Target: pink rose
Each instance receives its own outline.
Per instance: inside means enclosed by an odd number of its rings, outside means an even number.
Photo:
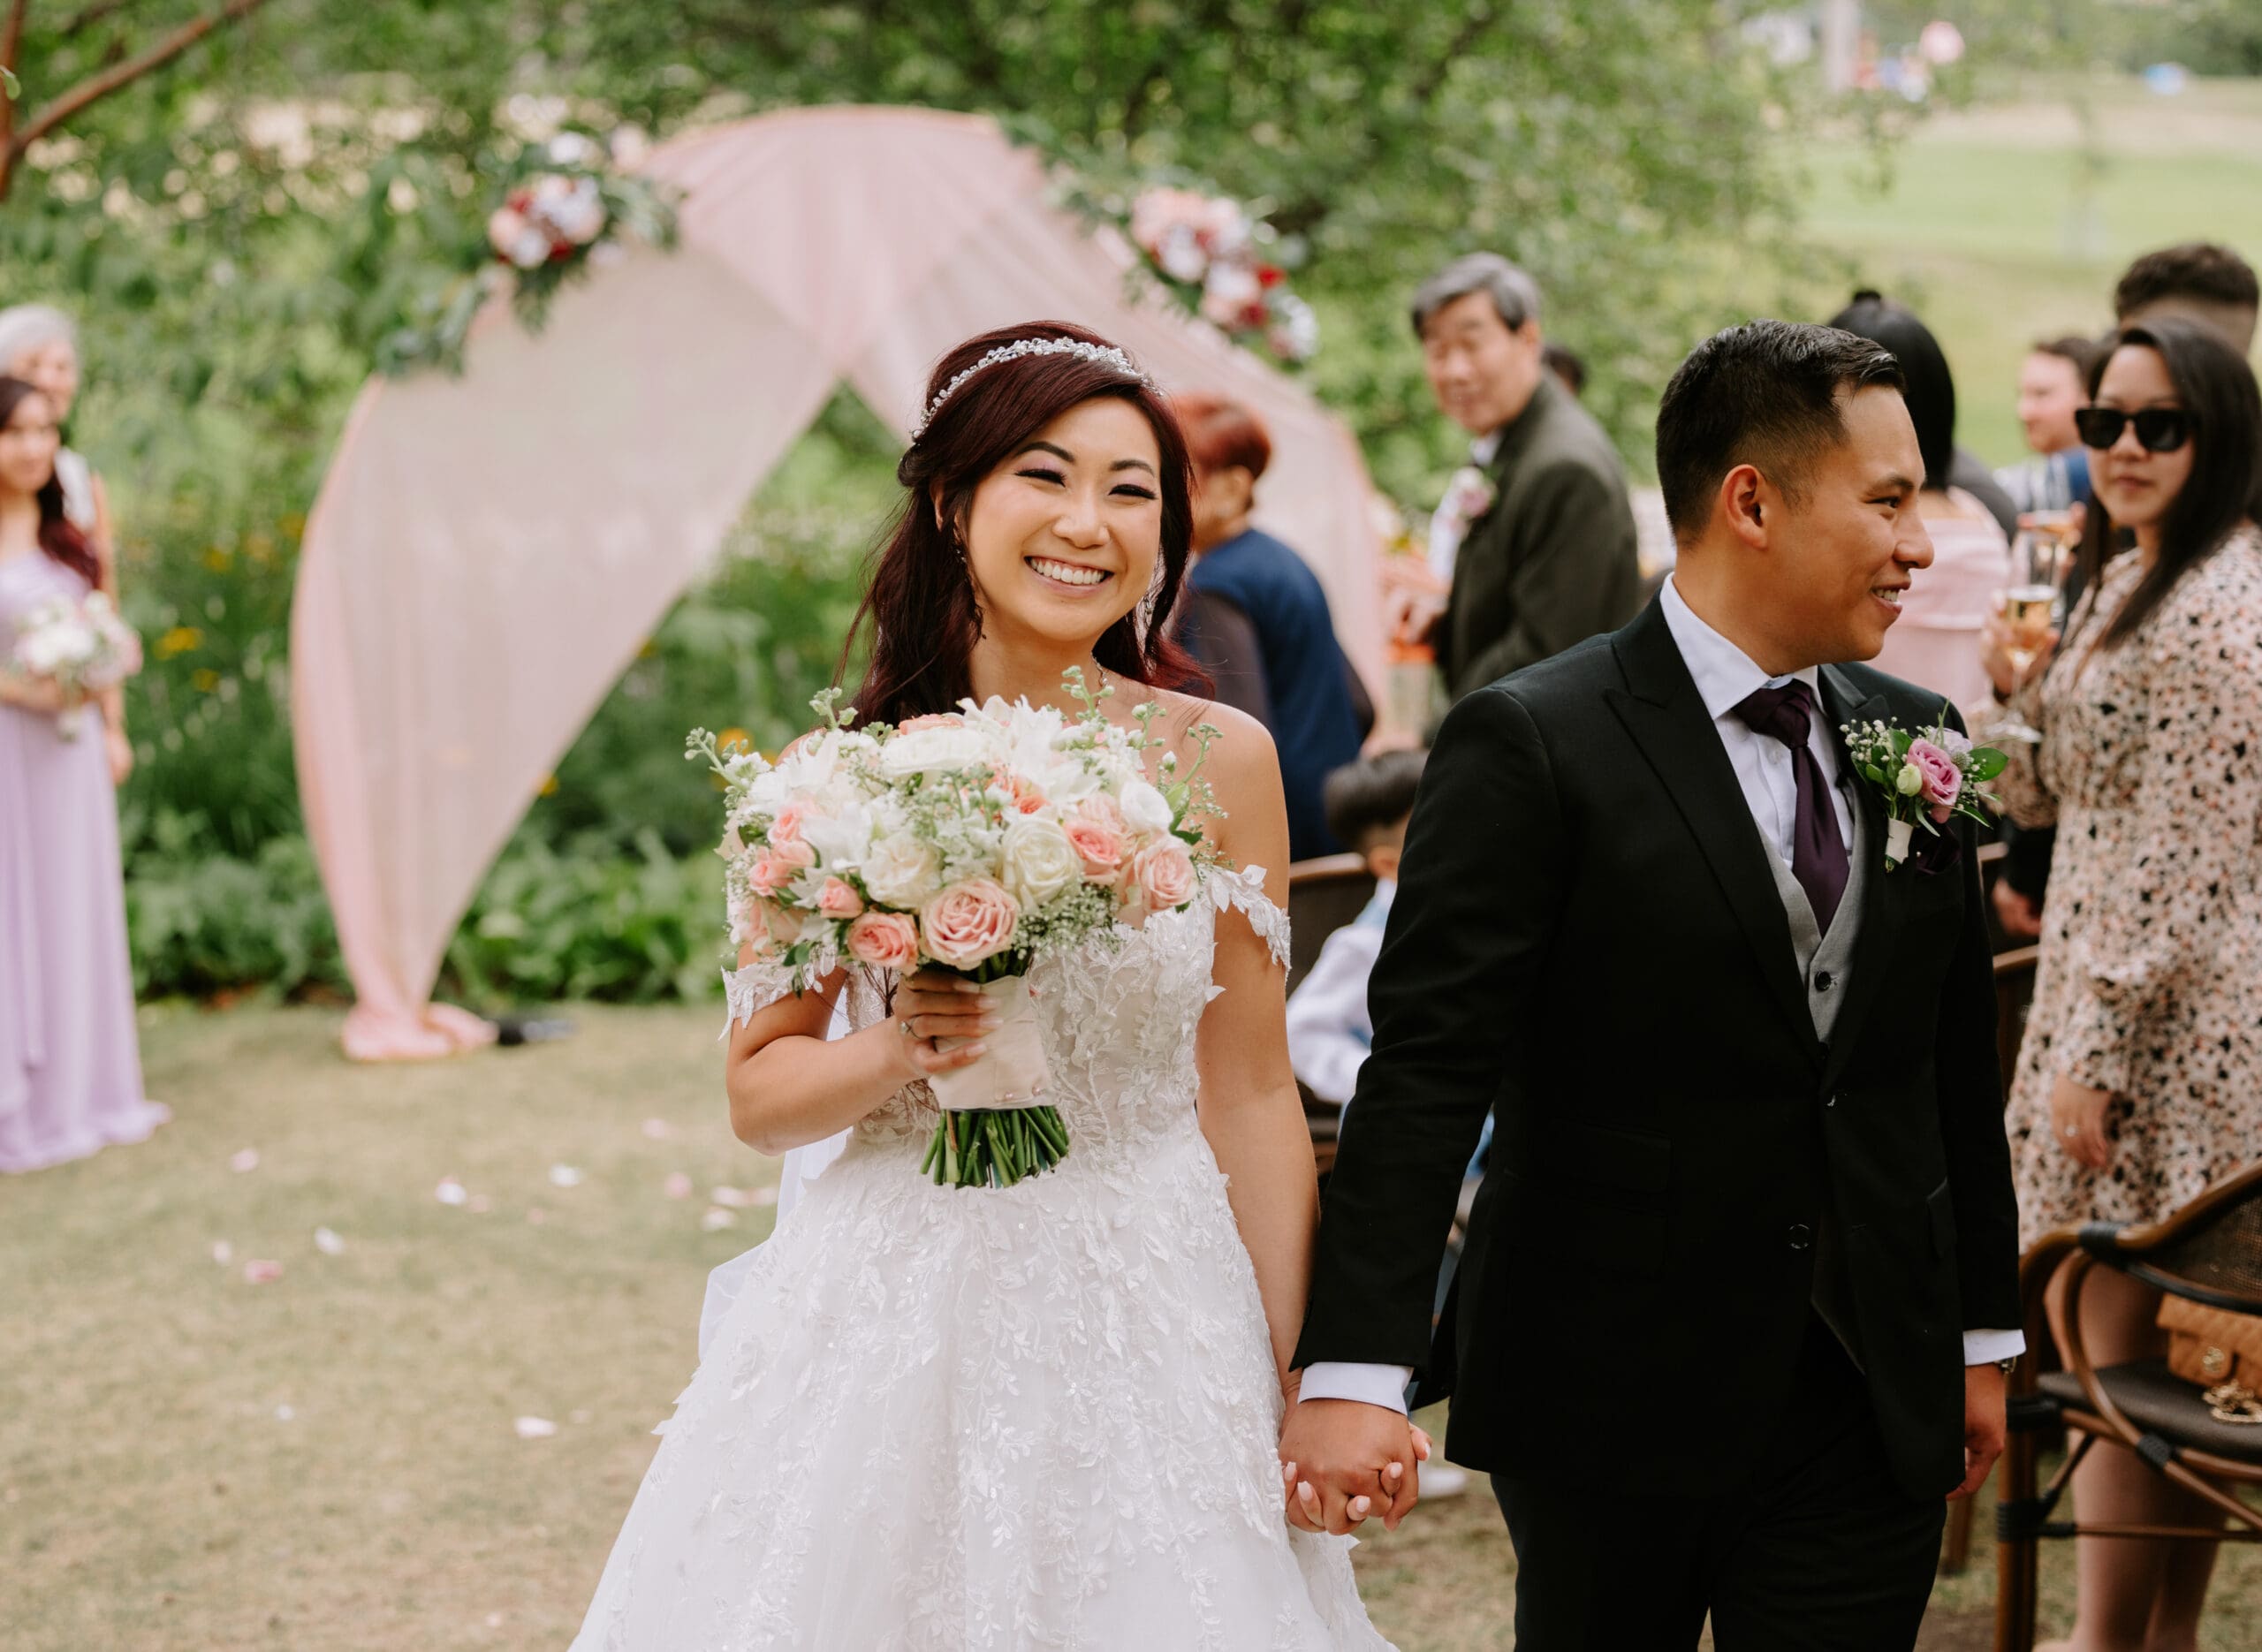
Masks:
[[[802,842],[803,807],[800,803],[790,803],[785,807],[774,819],[767,833],[768,841],[773,848]]]
[[[927,952],[938,963],[958,969],[971,969],[1006,949],[1020,914],[1019,903],[998,882],[982,877],[955,883],[929,901],[921,913],[921,929]]]
[[[1083,799],[1077,807],[1077,817],[1104,827],[1120,835],[1125,830],[1126,822],[1120,807],[1113,798],[1104,794],[1097,793]]]
[[[854,919],[864,911],[864,903],[854,886],[839,877],[831,876],[826,879],[818,895],[817,910],[824,918],[838,921]]]
[[[1125,845],[1121,831],[1099,821],[1079,816],[1064,823],[1064,831],[1079,857],[1088,878],[1111,883],[1121,871]]]
[[[897,725],[896,732],[906,733],[930,728],[952,728],[963,726],[963,718],[954,714],[926,714],[913,717]]]
[[[814,867],[816,858],[815,849],[802,838],[797,837],[779,843],[773,838],[770,850],[770,857],[798,870]]]
[[[1928,739],[1913,739],[1905,757],[1906,763],[1917,769],[1923,782],[1921,796],[1935,822],[1943,822],[1949,818],[1962,785],[1962,775],[1950,754]]]
[[[757,861],[748,876],[749,888],[759,898],[774,898],[792,884],[803,868],[775,853],[763,854]]]
[[[846,945],[851,956],[867,966],[907,972],[916,966],[919,953],[918,931],[912,919],[903,914],[867,911],[855,919],[847,930]]]
[[[1133,862],[1133,876],[1150,910],[1159,911],[1179,908],[1193,898],[1197,883],[1194,865],[1185,845],[1174,837],[1165,837],[1140,851]]]

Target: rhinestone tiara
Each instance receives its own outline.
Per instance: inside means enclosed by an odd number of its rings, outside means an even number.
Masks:
[[[911,429],[911,440],[917,442],[942,407],[960,387],[989,367],[1031,356],[1069,355],[1118,369],[1152,390],[1153,383],[1121,348],[1066,338],[1024,338],[991,350],[948,382],[935,396]]]

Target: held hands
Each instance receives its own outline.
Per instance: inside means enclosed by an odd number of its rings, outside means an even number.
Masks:
[[[975,983],[945,971],[929,968],[905,979],[897,990],[892,1016],[883,1034],[898,1051],[902,1072],[907,1080],[924,1079],[972,1065],[987,1051],[980,1037],[996,1028],[998,1019]],[[937,1039],[967,1040],[946,1050],[937,1047]]]
[[[1393,1532],[1418,1499],[1418,1465],[1432,1453],[1431,1438],[1397,1411],[1356,1400],[1317,1399],[1296,1405],[1289,1413],[1279,1447],[1287,1521],[1301,1530],[1343,1535],[1378,1512],[1386,1529]]]
[[[2053,1082],[2049,1103],[2052,1133],[2059,1147],[2079,1163],[2101,1171],[2109,1165],[2112,1147],[2103,1127],[2111,1092],[2083,1086],[2069,1078],[2060,1075]]]
[[[1980,1489],[2004,1448],[2007,1433],[2005,1372],[1991,1363],[1965,1368],[1964,1443],[1966,1474],[1958,1488],[1948,1494],[1950,1502],[1970,1497]]]

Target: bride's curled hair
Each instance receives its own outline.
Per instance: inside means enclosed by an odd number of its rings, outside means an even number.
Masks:
[[[864,596],[842,655],[842,676],[868,627],[871,656],[854,701],[861,722],[889,722],[949,709],[972,693],[969,661],[981,628],[973,586],[955,539],[979,482],[1051,422],[1088,398],[1112,396],[1136,406],[1153,429],[1160,459],[1161,545],[1155,580],[1146,598],[1099,637],[1093,655],[1104,671],[1132,681],[1170,687],[1199,681],[1198,670],[1170,637],[1169,619],[1182,587],[1191,541],[1190,470],[1183,436],[1164,398],[1106,339],[1071,322],[1037,322],[1005,328],[968,339],[940,359],[928,383],[923,408],[932,416],[897,466],[905,494],[899,513],[872,560]],[[962,377],[988,354],[1021,341],[1058,339],[1091,345],[1093,353],[1032,353],[998,361]]]

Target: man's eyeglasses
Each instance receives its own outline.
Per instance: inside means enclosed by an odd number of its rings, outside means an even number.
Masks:
[[[2101,452],[2116,445],[2125,428],[2133,423],[2139,443],[2151,452],[2171,452],[2182,447],[2190,438],[2191,424],[2183,409],[2173,407],[2148,407],[2133,412],[2102,406],[2090,406],[2076,410],[2073,419],[2084,446]]]

